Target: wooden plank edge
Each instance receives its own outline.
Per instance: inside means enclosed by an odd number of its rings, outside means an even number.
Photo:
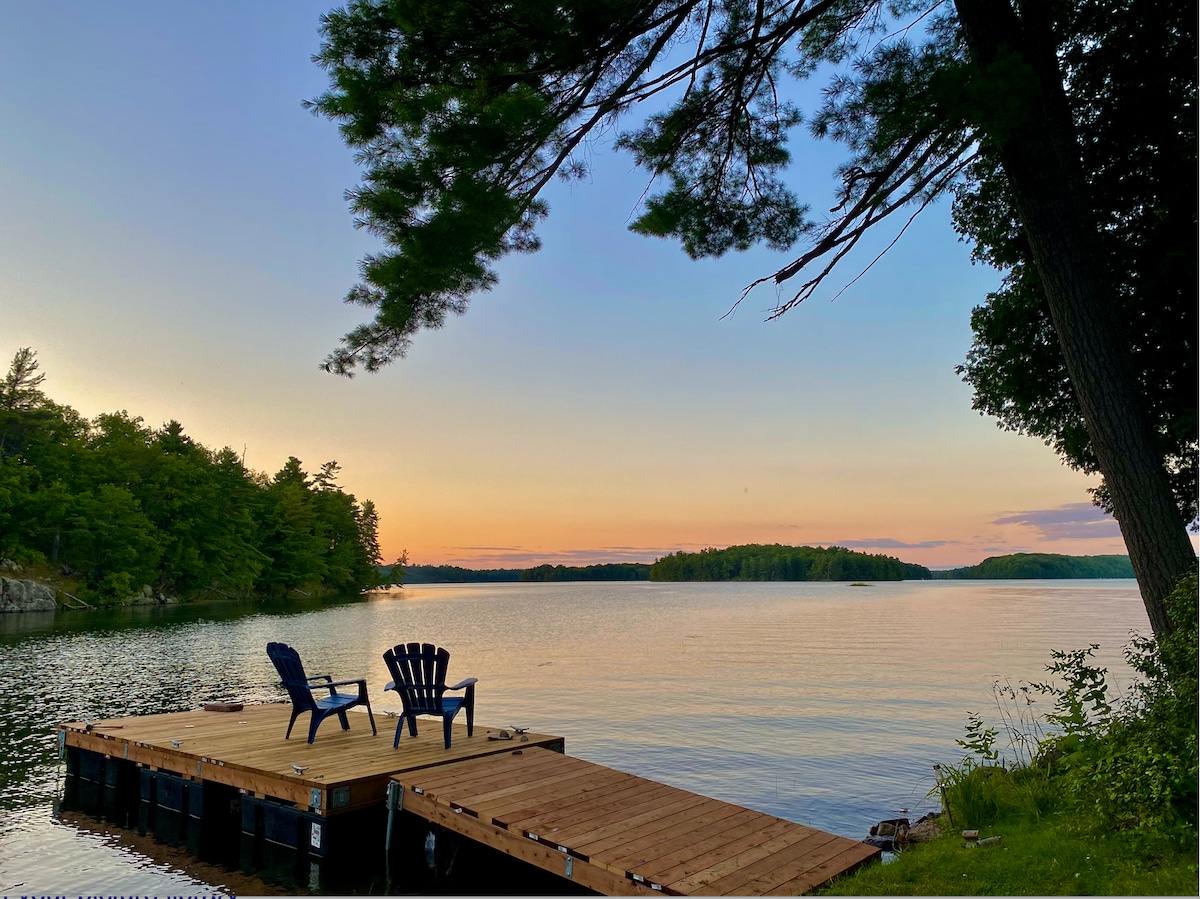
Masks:
[[[142,744],[135,741],[104,734],[88,733],[76,730],[65,730],[65,745],[157,770],[177,775],[189,780],[206,780],[254,793],[263,792],[272,798],[292,803],[305,810],[325,814],[328,810],[328,784],[304,784],[294,779],[232,765],[218,764],[204,757]],[[311,805],[312,789],[319,789],[321,796],[317,808]]]
[[[764,895],[805,895],[824,886],[836,878],[850,873],[870,863],[877,861],[882,853],[881,849],[860,842],[861,852],[852,847],[847,847],[837,856],[815,867],[799,878],[793,879],[769,891]],[[846,866],[834,871],[827,870],[838,863],[838,858],[849,856],[854,859]]]
[[[449,804],[444,805],[419,794],[409,794],[404,801],[404,810],[493,849],[606,895],[624,895],[643,896],[662,891],[563,853],[549,843],[528,838],[470,815],[456,812]],[[565,876],[570,863],[571,877]]]

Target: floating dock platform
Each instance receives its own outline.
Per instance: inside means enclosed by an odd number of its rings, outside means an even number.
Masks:
[[[879,850],[866,844],[536,747],[395,775],[401,797],[392,803],[446,828],[607,895],[798,895],[825,883],[833,877],[879,856]]]
[[[201,710],[59,725],[59,744],[67,761],[68,789],[92,795],[83,806],[201,854],[215,841],[226,848],[217,854],[230,859],[231,839],[240,836],[240,867],[256,871],[273,850],[284,849],[303,859],[311,888],[321,889],[323,867],[391,857],[398,839],[423,840],[426,831],[484,847],[559,877],[558,883],[610,895],[670,894],[797,895],[879,856],[878,848],[564,755],[563,737],[531,733],[509,740],[488,739],[489,728],[477,726],[472,737],[455,724],[451,749],[444,748],[440,723],[429,719],[416,739],[405,733],[397,750],[392,747],[395,719],[377,715],[379,735],[372,735],[365,715],[349,712],[350,730],[341,731],[335,719],[325,722],[311,745],[300,728],[285,742],[290,706],[267,703],[225,713]],[[406,871],[421,847],[401,848]]]

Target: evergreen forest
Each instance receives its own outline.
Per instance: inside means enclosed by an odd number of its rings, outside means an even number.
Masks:
[[[695,553],[677,552],[657,560],[650,569],[650,581],[824,581],[929,579],[932,573],[924,566],[903,562],[889,556],[856,552],[843,547],[818,547],[750,544],[719,549],[711,548]]]
[[[339,464],[330,460],[311,475],[294,456],[274,475],[250,471],[232,448],[212,450],[191,439],[177,420],[154,429],[124,410],[87,419],[71,407],[53,402],[39,389],[44,379],[33,350],[19,349],[0,388],[0,558],[69,578],[67,584],[85,601],[103,605],[118,604],[150,587],[153,594],[184,599],[258,597],[317,592],[354,593],[380,585],[377,511],[370,500],[359,500],[338,485]]]
[[[1071,556],[1056,554],[1030,553],[1017,553],[1002,556],[990,557],[973,566],[934,572],[933,577],[939,579],[1052,579],[1075,578],[1134,578],[1134,573],[1128,555]]]
[[[583,566],[543,565],[523,570],[520,575],[520,581],[537,582],[582,581],[623,581],[648,580],[651,565],[643,563],[608,563]]]
[[[450,565],[404,565],[398,569],[394,566],[386,566],[383,570],[384,574],[398,584],[401,580],[406,584],[466,583],[513,582],[520,580],[522,569],[471,569]]]

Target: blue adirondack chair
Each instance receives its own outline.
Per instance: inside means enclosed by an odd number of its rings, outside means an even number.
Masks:
[[[287,644],[270,642],[267,646],[267,653],[276,668],[289,695],[293,708],[285,739],[289,739],[294,724],[300,713],[311,712],[311,718],[307,743],[313,744],[318,726],[327,717],[334,714],[338,716],[343,730],[349,729],[346,709],[365,704],[374,736],[377,732],[370,706],[365,679],[336,681],[328,674],[307,676],[296,650]],[[339,693],[335,687],[354,685],[358,688],[356,693]],[[329,690],[329,695],[317,698],[313,691]]]
[[[414,642],[398,645],[386,651],[383,656],[393,680],[387,684],[386,690],[395,690],[401,697],[403,710],[395,732],[394,748],[398,747],[403,727],[407,720],[410,736],[417,737],[416,716],[423,714],[442,717],[445,749],[451,747],[452,720],[460,710],[465,709],[468,737],[473,733],[475,691],[476,677],[468,678],[452,686],[447,686],[445,682],[450,653],[444,648]],[[466,690],[463,696],[445,696],[446,691]]]

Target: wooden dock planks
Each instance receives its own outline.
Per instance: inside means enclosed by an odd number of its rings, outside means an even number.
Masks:
[[[441,721],[423,720],[416,739],[405,733],[396,749],[392,747],[396,719],[377,715],[378,735],[372,735],[366,713],[349,710],[350,730],[342,731],[335,717],[322,725],[313,744],[307,744],[307,716],[300,716],[289,740],[284,739],[291,710],[284,704],[249,705],[237,712],[188,711],[91,722],[90,732],[83,721],[59,725],[63,744],[100,753],[197,780],[209,780],[246,790],[254,795],[292,802],[300,808],[326,814],[384,803],[389,779],[395,773],[506,751],[509,742],[487,740],[486,728],[477,727],[469,739],[464,725],[455,725],[451,749],[444,748]],[[529,745],[562,748],[562,737],[529,734]]]
[[[505,752],[394,776],[403,789],[403,808],[459,833],[611,896],[652,893],[717,895],[782,895],[803,893],[879,855],[879,849],[848,839],[526,744],[517,744]]]
[[[796,895],[880,855],[872,846],[561,754],[563,738],[529,733],[528,740],[489,740],[482,726],[468,739],[463,725],[455,725],[451,749],[444,748],[439,721],[424,722],[419,737],[402,736],[399,749],[391,747],[396,718],[378,717],[379,735],[372,735],[365,714],[350,710],[351,729],[343,732],[335,719],[325,723],[313,744],[306,744],[302,716],[290,740],[283,740],[291,707],[272,703],[230,712],[192,711],[59,725],[62,743],[193,779],[217,782],[326,816],[384,803],[391,780],[403,786],[403,809],[470,838],[604,894]]]

